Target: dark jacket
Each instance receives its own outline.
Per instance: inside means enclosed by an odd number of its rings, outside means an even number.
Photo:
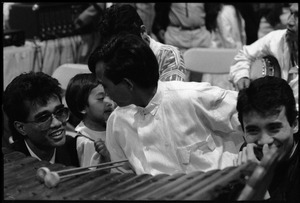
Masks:
[[[299,142],[298,145],[295,151],[290,159],[284,162],[278,164],[275,170],[274,176],[271,183],[269,187],[269,192],[271,197],[270,201],[271,200],[290,202],[298,202],[300,201],[300,197],[299,193],[300,189],[300,166],[299,164],[300,160],[299,155],[300,151]]]
[[[79,167],[79,163],[76,146],[76,138],[74,138],[68,135],[66,135],[66,141],[64,145],[60,147],[57,147],[56,150],[55,163],[59,163],[64,165],[67,166],[74,166]],[[30,154],[28,150],[24,141],[25,140],[21,140],[14,142],[12,145],[13,150],[19,151],[23,153],[28,156],[30,156]]]

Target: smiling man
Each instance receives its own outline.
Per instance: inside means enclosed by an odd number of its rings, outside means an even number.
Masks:
[[[260,149],[262,156],[266,155],[270,149],[274,149],[286,154],[279,162],[275,169],[274,177],[268,188],[271,200],[279,200],[289,202],[299,202],[299,187],[300,183],[299,151],[299,138],[297,113],[295,105],[295,101],[292,90],[286,81],[280,78],[268,76],[253,81],[248,88],[244,89],[239,92],[237,106],[239,120],[243,128],[246,142],[249,143],[239,152],[238,164],[242,164],[248,160],[259,162],[263,158],[257,156],[254,149]]]
[[[3,111],[7,114],[9,121],[9,126],[12,132],[14,142],[12,148],[17,151],[20,151],[29,156],[35,157],[40,160],[47,161],[51,163],[60,163],[66,165],[79,166],[76,149],[76,140],[70,136],[66,135],[66,131],[65,127],[69,117],[69,110],[62,103],[61,95],[62,91],[57,80],[46,74],[41,72],[31,72],[29,73],[24,73],[18,76],[9,84],[4,92],[3,101]]]
[[[298,3],[292,3],[290,7],[290,13],[288,17],[287,29],[277,30],[273,31],[256,41],[250,45],[244,46],[238,53],[235,57],[232,65],[230,69],[229,80],[235,85],[238,90],[248,87],[250,82],[250,68],[256,59],[257,58],[261,58],[267,56],[274,56],[277,60],[281,69],[281,77],[287,81],[292,88],[295,96],[298,108],[298,41]]]

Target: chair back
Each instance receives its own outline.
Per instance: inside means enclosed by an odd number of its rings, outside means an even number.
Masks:
[[[230,67],[232,63],[235,56],[237,55],[238,51],[237,49],[219,48],[191,48],[186,51],[185,51],[183,55],[185,63],[186,69],[190,71],[201,73],[222,74],[229,73]]]
[[[67,63],[69,64],[64,64],[60,66],[53,72],[52,77],[57,79],[60,82],[62,89],[66,90],[68,84],[71,78],[80,73],[91,73],[91,72],[86,64],[75,64]]]

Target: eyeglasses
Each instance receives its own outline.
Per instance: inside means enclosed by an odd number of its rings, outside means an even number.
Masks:
[[[63,123],[68,121],[70,113],[68,108],[64,107],[65,108],[58,109],[56,112],[52,113],[48,113],[41,116],[37,118],[33,121],[28,121],[24,123],[35,123],[41,130],[45,130],[45,129],[49,128],[52,122],[54,117],[58,120],[62,122]]]

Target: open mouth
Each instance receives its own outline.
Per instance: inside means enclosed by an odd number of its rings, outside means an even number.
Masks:
[[[59,130],[54,132],[49,135],[51,138],[55,139],[59,139],[63,138],[63,134],[65,130],[61,129],[63,130]]]
[[[107,113],[112,113],[113,109],[108,109],[103,112]]]

